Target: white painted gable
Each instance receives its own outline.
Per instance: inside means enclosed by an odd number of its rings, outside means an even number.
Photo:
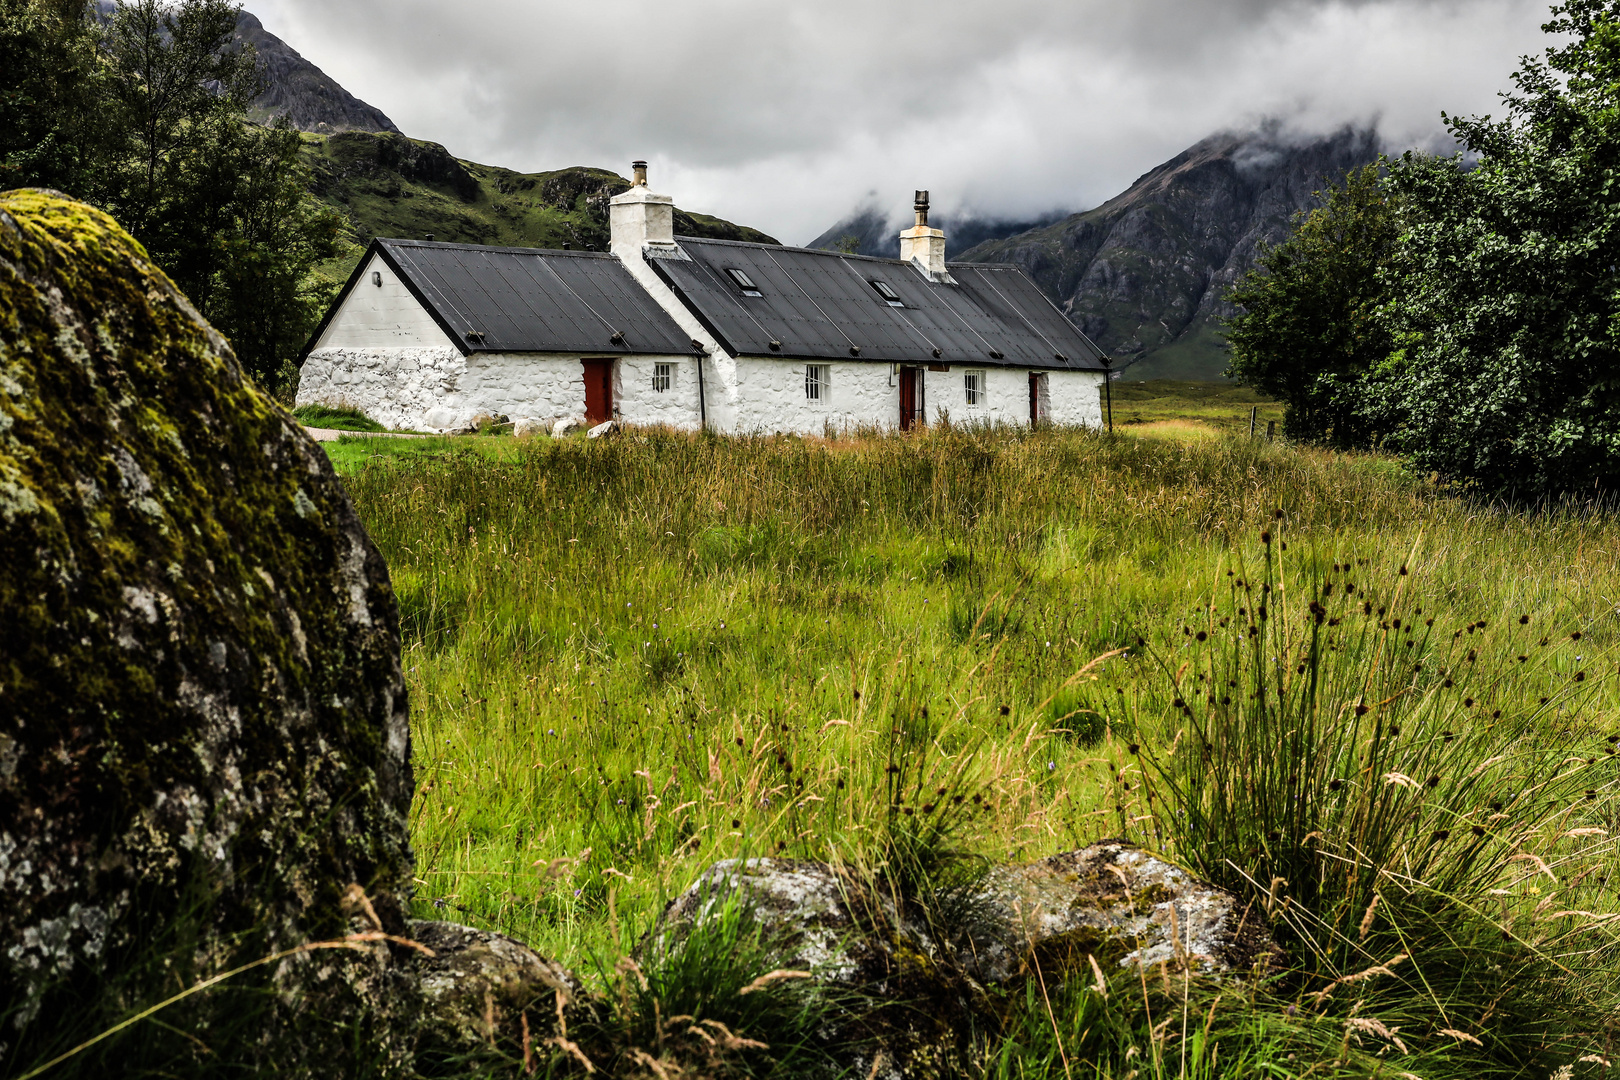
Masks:
[[[378,253],[372,253],[359,279],[326,327],[314,348],[415,348],[456,347],[454,343]]]

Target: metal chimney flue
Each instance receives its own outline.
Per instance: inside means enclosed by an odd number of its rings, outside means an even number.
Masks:
[[[648,183],[647,170],[647,162],[642,160],[632,161],[633,177],[633,186],[646,187]]]
[[[928,227],[929,197],[929,192],[925,190],[917,190],[914,195],[915,225],[919,227]]]

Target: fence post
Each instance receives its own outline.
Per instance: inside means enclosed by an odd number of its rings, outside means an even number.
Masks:
[[[1255,436],[1257,415],[1257,405],[1251,408],[1251,414],[1249,428],[1249,436],[1251,439]]]
[[[1276,425],[1276,421],[1274,420],[1268,420],[1268,424],[1266,436],[1268,443],[1274,440]]]

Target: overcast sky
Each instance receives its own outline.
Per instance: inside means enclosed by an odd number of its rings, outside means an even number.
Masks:
[[[651,161],[653,185],[683,206],[758,227],[791,244],[811,239],[871,194],[901,212],[915,187],[931,188],[936,205],[1003,217],[1091,207],[1124,189],[1137,176],[1208,134],[1274,116],[1301,134],[1375,121],[1391,146],[1431,143],[1442,133],[1439,112],[1494,112],[1519,55],[1543,49],[1544,0],[802,0],[245,0],[267,27],[412,136],[438,141],[462,158],[531,172],[587,163],[626,173],[632,157]]]

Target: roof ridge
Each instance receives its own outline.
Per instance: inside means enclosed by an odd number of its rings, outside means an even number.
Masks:
[[[758,242],[728,240],[716,238],[690,237],[677,235],[675,239],[678,244],[688,242],[765,250],[799,252],[821,256],[881,263],[899,266],[910,266],[908,262],[895,258],[862,255],[857,253],[848,253],[830,249],[805,247],[782,244],[765,244]]]
[[[571,249],[555,249],[521,246],[504,246],[451,242],[423,241],[400,238],[373,237],[373,242],[380,245],[436,250],[470,250],[522,255],[618,259],[614,253]]]

